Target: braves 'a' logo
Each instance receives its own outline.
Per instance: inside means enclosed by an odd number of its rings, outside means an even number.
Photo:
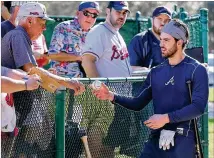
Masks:
[[[165,84],[166,86],[170,84],[171,82],[171,85],[174,85],[174,76],[166,83]]]
[[[111,61],[114,59],[118,59],[119,57],[122,61],[123,60],[128,57],[128,52],[126,48],[124,48],[119,51],[116,46],[117,45],[113,45],[112,50],[113,52],[111,57]]]

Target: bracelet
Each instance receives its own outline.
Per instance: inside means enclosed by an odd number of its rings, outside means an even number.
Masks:
[[[25,90],[27,90],[27,81],[25,81]]]

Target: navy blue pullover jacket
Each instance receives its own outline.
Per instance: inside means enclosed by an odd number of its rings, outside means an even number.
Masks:
[[[152,58],[153,61],[151,67],[153,67],[158,65],[162,63],[162,62],[166,59],[162,57],[161,53],[160,42],[154,35],[151,30],[147,30],[145,31],[140,33],[134,36],[130,43],[128,47],[129,56],[130,60],[130,65],[133,66],[149,67]]]
[[[174,66],[170,65],[168,60],[166,60],[161,64],[156,67],[152,68],[145,81],[143,85],[142,92],[136,97],[130,97],[120,96],[116,94],[115,95],[113,103],[120,105],[130,110],[139,111],[145,107],[153,99],[154,114],[168,114],[169,116],[170,123],[168,123],[162,128],[170,130],[175,130],[178,126],[187,129],[191,129],[193,127],[189,121],[203,114],[208,100],[208,75],[205,67],[195,60],[188,56],[186,56],[180,63]],[[192,104],[191,102],[189,94],[188,86],[186,82],[190,80],[191,81],[192,93]]]

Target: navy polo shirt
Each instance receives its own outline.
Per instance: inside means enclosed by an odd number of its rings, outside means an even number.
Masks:
[[[14,29],[15,29],[15,26],[8,20],[1,22],[1,37],[2,39],[5,35],[5,34]]]
[[[129,55],[130,61],[131,66],[136,66],[147,67],[148,69],[151,59],[153,60],[152,65],[152,67],[156,66],[163,62],[165,60],[162,56],[161,53],[160,42],[154,35],[151,30],[147,30],[134,36],[129,45],[128,48]]]
[[[13,69],[17,69],[22,68],[26,64],[31,63],[36,66],[37,64],[35,59],[33,55],[31,46],[32,44],[30,39],[27,33],[23,27],[19,26],[17,26],[17,27],[9,32],[4,36],[2,40],[1,55],[1,60],[2,66],[4,66]]]

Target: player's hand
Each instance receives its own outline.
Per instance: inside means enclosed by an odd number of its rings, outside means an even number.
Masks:
[[[82,94],[85,90],[85,88],[84,84],[78,81],[79,80],[71,79],[65,79],[65,81],[63,85],[68,88],[71,89],[73,89],[75,93],[74,94],[75,96],[78,95]]]
[[[102,100],[106,100],[113,101],[114,97],[114,95],[104,83],[101,83],[101,87],[97,89],[96,89],[91,86],[89,86],[93,89],[92,92],[98,99]]]
[[[169,123],[169,121],[168,114],[155,114],[148,119],[149,120],[144,121],[144,124],[148,127],[152,129],[158,129],[162,127],[167,123]]]
[[[41,82],[41,80],[39,76],[35,74],[34,75],[30,75],[27,77],[29,77],[27,81],[26,82],[26,90],[34,90],[38,88]]]

